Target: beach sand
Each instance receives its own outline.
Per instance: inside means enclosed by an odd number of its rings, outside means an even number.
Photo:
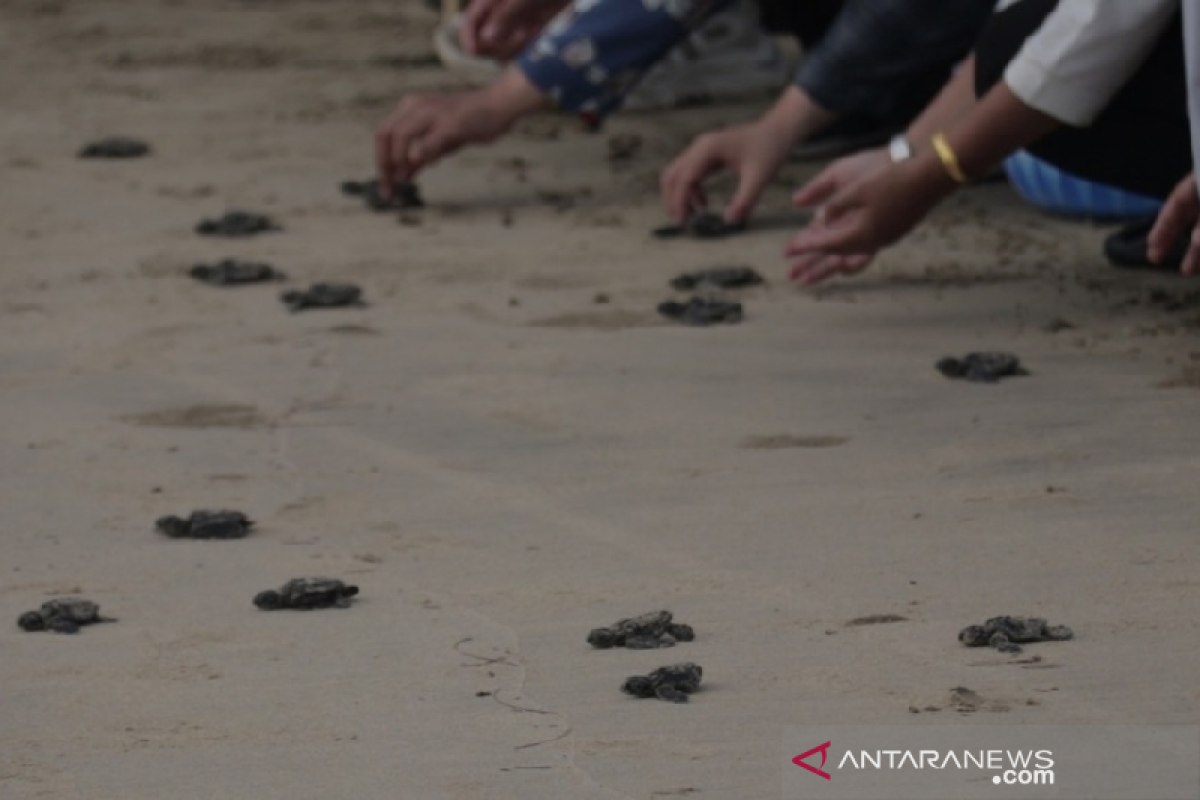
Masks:
[[[761,798],[778,796],[781,736],[785,725],[854,722],[1195,723],[1200,704],[1195,476],[1200,442],[1200,296],[1178,277],[1122,274],[1099,256],[1104,229],[1038,216],[998,183],[964,191],[866,274],[811,293],[787,284],[781,249],[801,220],[787,196],[815,167],[792,165],[771,189],[753,231],[722,242],[658,241],[657,170],[700,130],[754,116],[764,102],[624,116],[596,135],[566,116],[538,115],[498,145],[465,153],[421,177],[428,209],[375,215],[338,193],[338,182],[372,174],[371,131],[404,91],[459,85],[429,60],[434,14],[415,1],[20,0],[0,5],[0,449],[0,684],[0,797],[96,800],[235,798]],[[678,271],[739,262],[759,268],[769,285],[744,292],[744,323],[700,331],[665,324],[653,313]],[[286,314],[272,285],[220,290],[187,279],[189,265],[228,256],[270,260],[297,283],[346,279],[364,287],[367,308]],[[1019,658],[959,646],[957,630],[996,614],[1032,614],[1074,627],[1076,641],[1033,645]],[[659,607],[696,627],[697,641],[664,651],[591,650],[588,629]],[[255,592],[315,572],[362,587],[352,610],[263,613],[250,604]],[[120,621],[70,637],[22,634],[13,623],[19,613],[67,591],[87,595]],[[252,537],[232,542],[172,541],[153,533],[154,518],[209,507],[241,508],[260,522]],[[686,706],[630,699],[617,690],[626,676],[685,659],[705,667],[705,688]],[[1033,374],[988,387],[948,381],[932,368],[937,358],[985,348],[1017,352]],[[269,212],[286,230],[244,241],[199,238],[193,224],[232,207]],[[126,162],[76,160],[83,142],[111,133],[145,137],[154,154]],[[607,160],[608,135],[636,132],[645,144],[627,163]],[[987,700],[974,712],[951,703],[960,685]],[[867,615],[899,615],[891,624],[847,625]]]

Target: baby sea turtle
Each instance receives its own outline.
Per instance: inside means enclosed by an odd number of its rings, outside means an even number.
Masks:
[[[994,383],[1005,377],[1014,376],[1021,376],[1029,374],[1021,365],[1017,356],[1002,352],[973,352],[960,359],[949,357],[939,360],[935,365],[938,371],[948,378],[963,379],[971,382]]]
[[[141,157],[149,153],[150,149],[149,145],[142,141],[125,137],[107,137],[87,144],[78,151],[78,158],[101,159],[125,159]]]
[[[243,538],[248,534],[255,523],[242,512],[223,510],[217,511],[200,510],[192,512],[186,519],[175,516],[165,516],[156,521],[155,526],[157,531],[171,538],[216,539],[230,539]]]
[[[252,602],[261,610],[292,609],[306,610],[320,608],[348,608],[351,604],[350,598],[359,593],[359,588],[336,579],[317,577],[291,579],[278,590],[268,590],[258,593]]]
[[[656,697],[662,700],[675,703],[687,703],[690,695],[699,690],[703,672],[702,668],[695,663],[687,662],[658,668],[645,676],[630,676],[621,687],[621,691],[637,698],[649,698]]]
[[[205,219],[196,225],[195,231],[202,235],[220,236],[237,238],[255,235],[259,233],[279,231],[283,229],[273,219],[268,216],[252,212],[234,210],[227,212],[221,216],[213,219]]]
[[[331,308],[363,305],[361,288],[352,284],[326,283],[318,283],[303,291],[295,290],[284,292],[280,297],[293,313],[309,308]]]
[[[269,264],[232,259],[225,259],[213,264],[196,264],[189,271],[189,275],[196,280],[216,286],[225,286],[283,280],[286,276]]]
[[[717,267],[680,274],[670,281],[670,287],[680,291],[691,291],[698,287],[724,289],[732,289],[743,288],[762,284],[764,281],[761,275],[751,267],[741,266]]]
[[[623,647],[630,649],[654,649],[673,646],[678,641],[689,642],[694,640],[695,635],[691,626],[673,622],[673,614],[666,610],[645,613],[639,616],[620,620],[611,626],[593,629],[586,639],[593,647],[600,649]]]
[[[707,239],[720,238],[744,231],[747,226],[745,222],[729,223],[721,215],[711,212],[701,212],[692,216],[682,225],[670,225],[654,229],[651,234],[657,238],[675,238],[687,235],[700,239]]]
[[[723,323],[732,324],[740,322],[743,318],[743,309],[741,303],[716,300],[710,300],[698,297],[694,297],[685,303],[674,301],[667,301],[659,304],[657,308],[660,315],[688,326],[703,327]]]
[[[381,194],[378,180],[373,179],[364,181],[345,181],[340,186],[342,193],[348,196],[361,198],[368,208],[375,211],[421,208],[425,205],[417,185],[411,182],[402,182],[394,186],[391,198],[386,200]]]
[[[63,597],[52,599],[42,604],[39,610],[26,612],[20,615],[17,622],[20,628],[28,632],[45,631],[66,634],[78,633],[80,626],[104,622],[114,622],[112,618],[100,617],[98,604],[80,597]]]
[[[959,641],[970,647],[980,647],[989,646],[1005,653],[1020,653],[1022,649],[1018,643],[1068,640],[1073,638],[1073,631],[1067,626],[1050,626],[1044,618],[1001,616],[989,619],[982,625],[971,625],[961,630],[958,636]]]

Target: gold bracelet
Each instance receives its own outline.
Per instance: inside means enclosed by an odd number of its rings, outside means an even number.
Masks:
[[[962,169],[955,153],[944,134],[939,132],[932,137],[932,144],[937,155],[947,173],[956,183],[963,184],[967,183],[968,179]]]

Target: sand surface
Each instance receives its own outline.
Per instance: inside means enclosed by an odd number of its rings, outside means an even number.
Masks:
[[[779,252],[798,221],[786,196],[813,168],[792,165],[771,191],[754,232],[720,243],[652,241],[646,231],[662,221],[654,186],[663,160],[705,127],[754,115],[757,104],[622,117],[597,136],[565,117],[537,116],[499,145],[466,153],[423,177],[428,210],[375,216],[337,193],[338,182],[371,174],[370,130],[405,90],[457,84],[427,60],[433,15],[416,1],[9,0],[0,18],[0,797],[123,800],[226,798],[760,798],[777,796],[782,727],[819,722],[1196,722],[1200,543],[1196,537],[1200,296],[1180,279],[1119,274],[1098,257],[1102,230],[1034,215],[999,184],[964,192],[867,275],[812,294],[787,285]],[[724,263],[753,263],[772,281],[745,294],[746,322],[710,331],[670,327],[653,314],[677,271]],[[298,282],[343,278],[364,286],[368,308],[287,315],[270,286],[219,291],[184,277],[191,263],[228,256],[269,259]],[[1029,648],[1037,663],[958,646],[959,627],[1001,613],[1037,614],[1075,627],[1077,641]],[[661,652],[591,651],[583,640],[589,628],[662,606],[697,628],[698,641]],[[360,584],[361,600],[349,611],[263,614],[249,603],[256,591],[314,572]],[[20,633],[15,615],[61,592],[83,592],[121,621],[70,637]],[[241,542],[167,541],[152,532],[155,517],[200,507],[242,508],[261,524]],[[702,663],[707,687],[686,706],[628,699],[616,690],[625,676],[680,659]],[[937,357],[977,348],[1017,351],[1034,374],[987,388],[946,381],[931,368]],[[197,220],[236,206],[273,213],[287,230],[245,241],[206,240],[191,232]],[[138,162],[83,162],[73,156],[85,140],[118,132],[147,138],[156,151]],[[645,144],[626,164],[606,160],[609,133],[639,133]],[[985,698],[974,712],[950,703],[960,685]],[[846,625],[866,615],[901,615],[903,622]]]

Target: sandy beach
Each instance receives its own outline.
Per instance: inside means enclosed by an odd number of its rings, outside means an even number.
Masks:
[[[699,131],[756,115],[765,101],[623,116],[593,134],[565,115],[540,114],[498,145],[465,153],[421,176],[427,209],[376,215],[338,192],[339,182],[372,175],[371,130],[405,91],[460,85],[433,60],[428,38],[437,16],[417,1],[17,0],[0,5],[0,618],[0,798],[82,800],[373,798],[776,798],[782,728],[822,722],[1191,723],[1200,708],[1195,475],[1200,444],[1200,289],[1176,277],[1126,274],[1102,261],[1103,228],[1037,215],[1000,183],[964,191],[862,277],[806,292],[788,284],[782,246],[802,221],[787,197],[817,167],[790,164],[748,234],[717,242],[653,240],[647,232],[664,221],[656,190],[658,169]],[[746,321],[708,330],[673,326],[654,313],[677,272],[722,264],[752,264],[769,283],[741,293]],[[361,285],[367,307],[287,314],[277,284],[220,290],[188,279],[191,264],[226,257],[267,260],[289,274],[288,287],[329,279]],[[1074,627],[1075,641],[1032,645],[1022,658],[960,646],[958,629],[998,614],[1030,614]],[[660,607],[697,628],[697,641],[660,651],[591,650],[588,629]],[[329,574],[362,587],[351,610],[263,613],[250,604],[254,593],[303,574]],[[65,592],[86,595],[119,621],[70,637],[20,632],[17,615]],[[155,534],[154,519],[199,508],[241,508],[259,523],[244,541],[176,541]],[[976,349],[1017,352],[1032,374],[987,387],[946,380],[932,368],[936,359]],[[705,688],[684,706],[620,694],[625,677],[680,660],[703,665]],[[241,241],[198,237],[193,225],[233,207],[270,213],[285,230]],[[131,161],[80,161],[81,144],[114,133],[144,138],[154,153]],[[644,144],[629,161],[609,161],[607,138],[637,133]],[[953,701],[955,686],[984,698],[973,710]],[[886,624],[847,625],[871,614],[903,618]]]

